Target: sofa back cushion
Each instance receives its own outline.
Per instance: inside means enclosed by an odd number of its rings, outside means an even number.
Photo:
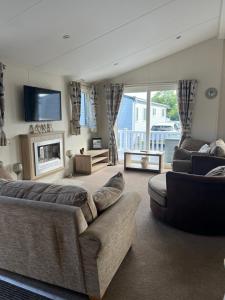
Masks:
[[[94,202],[90,194],[84,189],[80,187],[76,186],[64,186],[44,183],[40,183],[31,181],[0,181],[0,196],[4,196],[16,198],[27,199],[37,201],[48,202],[79,207],[80,207],[82,211],[87,222],[90,223],[97,217],[97,210]]]
[[[109,179],[105,185],[96,191],[93,195],[93,199],[97,208],[98,212],[102,212],[119,200],[120,196],[121,196],[124,189],[125,183],[123,178],[123,174],[119,171],[118,173]]]
[[[199,151],[202,146],[206,144],[208,144],[208,142],[206,141],[190,138],[185,138],[180,147],[180,148],[185,149],[191,151]]]

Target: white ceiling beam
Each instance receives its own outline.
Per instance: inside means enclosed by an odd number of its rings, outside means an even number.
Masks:
[[[221,4],[220,13],[219,23],[218,38],[221,39],[225,39],[225,0],[221,0]]]

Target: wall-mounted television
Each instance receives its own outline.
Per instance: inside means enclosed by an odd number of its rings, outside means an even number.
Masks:
[[[52,90],[41,88],[29,86],[24,85],[24,104],[25,120],[26,122],[51,121],[58,121],[62,119],[61,112],[61,92],[59,91]]]

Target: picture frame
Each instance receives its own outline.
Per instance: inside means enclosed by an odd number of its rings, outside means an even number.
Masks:
[[[100,138],[92,138],[92,148],[93,150],[97,150],[102,149],[102,139]]]

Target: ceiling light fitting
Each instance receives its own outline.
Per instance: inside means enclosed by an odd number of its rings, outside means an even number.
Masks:
[[[175,38],[178,40],[183,36],[179,35]]]
[[[64,39],[69,39],[70,37],[70,35],[69,34],[65,34],[61,37]]]

